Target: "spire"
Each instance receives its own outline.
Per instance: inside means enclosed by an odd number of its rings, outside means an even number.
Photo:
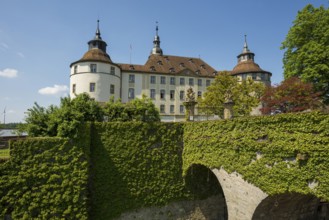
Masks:
[[[95,39],[102,39],[100,35],[101,35],[99,27],[99,20],[97,20],[97,27],[96,32]]]
[[[106,53],[107,42],[106,44],[106,42],[102,40],[99,26],[99,20],[97,20],[97,26],[95,35],[94,39],[93,39],[88,42],[89,48],[89,50],[94,49],[96,48],[101,50]]]
[[[238,60],[238,63],[246,61],[250,61],[250,59],[253,63],[255,54],[249,50],[247,42],[247,35],[244,35],[244,45],[242,53],[237,56]]]
[[[247,53],[251,51],[248,49],[247,40],[247,35],[244,35],[245,40],[244,44],[243,53]]]
[[[158,22],[156,22],[156,34],[154,38],[153,45],[153,50],[152,48],[151,54],[159,55],[163,55],[162,49],[160,47],[160,38],[158,34]]]

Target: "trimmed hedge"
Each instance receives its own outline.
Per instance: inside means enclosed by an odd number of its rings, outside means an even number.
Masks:
[[[227,172],[231,172],[235,171],[241,174],[245,180],[255,185],[270,195],[288,192],[295,192],[303,194],[312,194],[329,202],[329,159],[328,155],[329,149],[329,114],[316,113],[292,114],[282,114],[274,116],[251,117],[239,118],[232,120],[192,123],[186,124],[184,131],[184,140],[183,169],[185,174],[192,164],[202,164],[210,168],[219,168],[223,167]]]

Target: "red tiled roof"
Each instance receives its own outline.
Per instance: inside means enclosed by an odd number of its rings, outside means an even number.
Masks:
[[[232,75],[235,75],[243,73],[268,73],[272,74],[271,73],[260,68],[258,64],[251,60],[247,60],[249,61],[244,61],[240,62],[235,66],[231,72]]]
[[[93,49],[87,51],[80,60],[77,61],[72,63],[70,66],[78,62],[87,61],[95,61],[107,63],[113,63],[109,55],[103,51],[97,48],[93,48]]]
[[[178,56],[162,55],[164,56],[158,55],[150,55],[145,65],[125,64],[118,64],[123,71],[133,72],[156,73],[162,74],[183,75],[196,75],[200,76],[213,77],[217,74],[216,70],[199,58],[183,57]]]

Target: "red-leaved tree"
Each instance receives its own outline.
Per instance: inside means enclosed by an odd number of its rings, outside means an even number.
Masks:
[[[292,77],[285,80],[278,85],[274,86],[270,86],[266,88],[264,94],[261,98],[261,102],[263,103],[263,107],[259,110],[264,114],[282,113],[295,112],[299,112],[319,108],[322,104],[321,98],[321,93],[315,91],[312,84],[301,81],[298,77]]]

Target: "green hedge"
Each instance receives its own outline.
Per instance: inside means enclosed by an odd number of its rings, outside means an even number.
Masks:
[[[7,162],[0,164],[0,218],[4,218],[5,215],[10,215],[14,219],[87,219],[88,215],[88,206],[87,202],[88,194],[87,188],[88,178],[88,162],[85,152],[71,141],[67,139],[55,138],[34,138],[21,141],[16,141],[11,143],[11,158]]]
[[[294,114],[284,114],[273,116],[239,118],[232,120],[192,123],[186,124],[184,131],[184,138],[183,169],[185,173],[192,164],[202,164],[210,168],[219,168],[223,167],[226,171],[231,172],[235,171],[241,174],[245,180],[257,186],[265,192],[271,195],[289,192],[296,192],[304,194],[311,194],[329,201],[329,159],[328,155],[329,149],[329,115],[319,113]],[[318,186],[313,189],[308,185],[313,183]]]

